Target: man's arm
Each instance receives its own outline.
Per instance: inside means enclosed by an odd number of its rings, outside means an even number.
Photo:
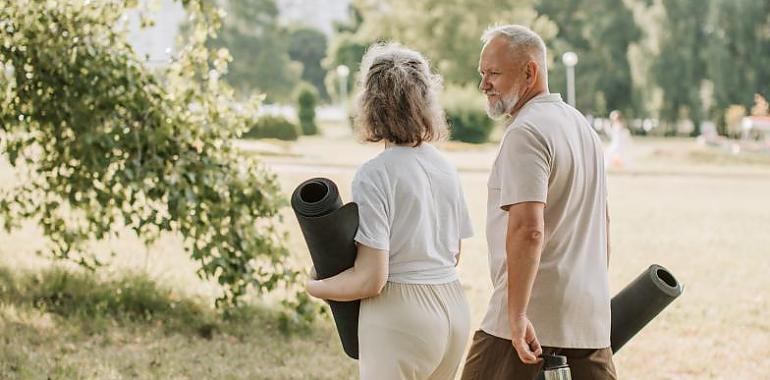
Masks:
[[[308,293],[313,296],[322,299],[338,301],[351,301],[371,297],[379,294],[387,281],[389,256],[388,252],[372,248],[358,243],[357,255],[354,266],[332,277],[320,280],[312,279],[307,281],[306,286]]]
[[[539,361],[538,357],[542,352],[533,327],[526,314],[528,304],[539,264],[544,237],[544,204],[539,202],[523,202],[508,207],[508,225],[506,239],[506,247],[508,286],[508,313],[512,334],[512,343],[523,363],[533,364]]]

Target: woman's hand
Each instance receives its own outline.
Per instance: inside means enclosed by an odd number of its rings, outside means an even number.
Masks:
[[[319,283],[317,274],[313,265],[311,267],[309,274],[309,279],[305,283],[306,291],[312,296],[316,298],[321,298],[318,293],[318,289],[320,285]]]

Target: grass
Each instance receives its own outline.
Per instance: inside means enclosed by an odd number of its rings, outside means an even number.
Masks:
[[[0,379],[17,379],[194,378],[234,378],[265,379],[302,377],[300,361],[313,364],[343,379],[349,374],[323,364],[329,361],[319,349],[332,356],[336,348],[330,338],[333,332],[328,325],[315,325],[313,329],[288,335],[280,330],[280,315],[268,307],[247,305],[234,309],[225,317],[200,300],[183,297],[140,274],[130,274],[114,279],[100,280],[91,273],[67,270],[55,267],[34,273],[13,273],[7,268],[0,269],[0,328],[3,338],[0,342]],[[298,357],[283,357],[286,351],[297,353]],[[309,355],[316,355],[316,360],[304,360]]]
[[[31,226],[13,234],[0,237],[0,379],[168,379],[347,379],[357,377],[356,363],[343,355],[331,321],[322,319],[306,332],[287,336],[280,331],[279,316],[269,307],[274,298],[255,301],[224,319],[209,306],[216,287],[193,276],[194,265],[181,249],[178,239],[169,235],[147,251],[132,239],[96,244],[95,248],[119,252],[106,270],[93,275],[56,267],[31,255],[41,245],[39,231]],[[666,266],[685,284],[685,293],[614,357],[621,379],[708,379],[763,378],[770,370],[770,323],[766,317],[770,302],[767,292],[770,287],[770,235],[766,231],[770,221],[770,167],[765,156],[737,156],[684,139],[636,139],[631,153],[635,166],[609,174],[613,251],[610,278],[615,293],[653,262]],[[277,173],[286,194],[308,177],[322,175],[338,182],[344,200],[350,200],[349,185],[357,165],[378,153],[381,147],[353,143],[348,129],[329,127],[323,136],[308,137],[278,150],[288,154],[260,154],[261,146],[254,149]],[[472,326],[478,326],[490,294],[484,231],[487,171],[497,149],[494,144],[470,147],[449,143],[443,148],[448,158],[459,168],[476,235],[464,244],[464,254],[459,270],[472,309]],[[298,266],[309,263],[298,225],[288,208],[283,215],[290,239],[286,242]],[[13,177],[0,164],[0,178]]]
[[[7,268],[0,269],[0,299],[10,304],[58,316],[79,324],[81,330],[89,335],[105,333],[113,323],[123,324],[142,323],[153,324],[170,333],[197,334],[205,338],[210,338],[217,327],[213,312],[190,298],[182,298],[172,290],[160,287],[156,282],[141,274],[128,274],[116,279],[101,281],[92,273],[81,271],[73,271],[54,267],[35,273],[12,274]]]

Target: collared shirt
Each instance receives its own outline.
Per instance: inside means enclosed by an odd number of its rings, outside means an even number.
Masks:
[[[527,314],[542,345],[566,348],[602,348],[610,346],[610,303],[607,268],[606,203],[607,190],[601,142],[586,120],[577,110],[563,102],[559,94],[546,94],[535,97],[525,104],[505,132],[488,181],[487,221],[486,229],[490,269],[494,290],[481,329],[492,335],[511,340],[507,309],[506,237],[508,214],[502,207],[524,202],[541,202],[545,204],[544,213],[545,232],[541,258],[528,305]]]

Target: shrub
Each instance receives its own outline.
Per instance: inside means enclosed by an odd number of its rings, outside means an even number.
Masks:
[[[293,141],[298,139],[299,135],[299,127],[285,118],[280,116],[264,116],[259,118],[250,130],[243,135],[244,138],[258,139],[263,138],[273,138],[282,140]]]
[[[450,139],[471,143],[484,143],[488,141],[491,132],[494,126],[494,122],[486,114],[483,96],[476,90],[471,87],[448,87],[442,95],[442,104],[445,110],[450,129]]]
[[[7,232],[21,227],[25,221],[38,224],[47,244],[42,252],[95,269],[100,263],[89,243],[118,237],[129,230],[148,246],[166,233],[181,234],[184,248],[198,264],[198,276],[221,284],[217,306],[233,306],[249,289],[259,295],[297,283],[298,272],[292,268],[280,223],[280,210],[285,204],[277,177],[259,165],[254,157],[242,154],[231,142],[253,123],[257,99],[238,105],[229,87],[219,79],[231,58],[226,49],[208,50],[207,38],[215,35],[222,17],[212,1],[184,0],[190,21],[190,32],[181,36],[183,47],[167,67],[153,69],[130,48],[126,28],[116,28],[128,8],[137,6],[137,1],[50,1],[18,0],[0,5],[0,89],[0,154],[19,176],[18,184],[0,189],[0,223]]]
[[[309,85],[301,85],[298,92],[297,99],[299,124],[303,135],[314,135],[319,133],[318,128],[315,122],[315,110],[318,100],[318,93],[316,89]]]

